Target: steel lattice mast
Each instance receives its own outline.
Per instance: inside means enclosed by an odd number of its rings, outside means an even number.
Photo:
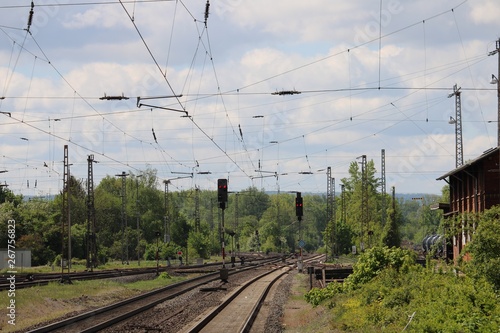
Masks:
[[[331,168],[332,167],[328,167],[327,170],[327,225],[331,225],[329,229],[330,233],[327,237],[328,242],[330,242],[331,254],[334,255],[334,242],[335,234],[334,227],[335,229],[334,216],[334,211],[333,207],[334,203],[334,198],[332,185]]]
[[[98,262],[97,255],[96,223],[96,219],[94,201],[94,192],[93,171],[94,155],[88,155],[88,169],[87,192],[87,259],[87,268],[92,272],[94,267],[97,267]]]
[[[450,119],[450,123],[455,125],[456,149],[456,166],[457,168],[463,165],[463,153],[462,130],[461,95],[460,87],[455,84],[453,88],[454,92],[448,95],[449,98],[455,96],[455,119]]]
[[[385,225],[386,221],[386,172],[385,153],[385,149],[382,149],[381,152],[381,219],[382,225]]]
[[[365,233],[368,228],[368,191],[367,168],[367,164],[366,155],[360,156],[362,160],[361,165],[361,171],[362,177],[361,181],[362,193],[362,199],[361,206],[362,204],[361,229],[360,235],[361,245],[361,250],[364,250]]]
[[[71,237],[70,211],[69,202],[70,189],[69,188],[70,180],[68,156],[68,145],[64,145],[64,158],[63,162],[64,164],[63,183],[62,204],[61,227],[61,282],[69,281],[69,277],[71,256],[71,245],[70,241]],[[64,269],[65,259],[68,270],[67,271],[68,275],[66,277],[64,274]]]
[[[198,232],[200,231],[200,189],[197,185],[195,188],[195,211],[194,215],[195,223],[195,231]]]
[[[129,264],[128,255],[128,244],[127,221],[127,217],[125,209],[126,207],[126,177],[129,175],[124,172],[115,176],[121,177],[122,183],[122,187],[121,196],[122,200],[121,219],[122,223],[121,227],[122,231],[122,237],[124,238],[122,241],[122,264],[124,263]]]

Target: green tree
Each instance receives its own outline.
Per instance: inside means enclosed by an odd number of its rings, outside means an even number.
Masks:
[[[449,185],[444,185],[441,191],[442,195],[441,196],[441,202],[445,203],[449,203],[450,199],[450,190]]]
[[[46,265],[50,263],[55,259],[56,253],[50,248],[46,244],[43,239],[42,235],[38,234],[32,234],[30,235],[24,235],[20,237],[17,241],[17,245],[19,248],[23,248],[31,250],[31,265],[34,266]]]
[[[254,216],[260,220],[265,211],[271,206],[270,196],[263,191],[264,190],[259,191],[254,187],[250,187],[239,192],[239,202],[240,216]],[[233,195],[230,196],[233,197]]]
[[[177,215],[173,221],[171,228],[172,232],[172,241],[176,244],[182,248],[187,249],[188,245],[189,234],[192,228],[188,223],[186,218],[182,215]]]
[[[389,210],[389,218],[385,225],[382,239],[382,243],[386,246],[390,248],[391,247],[399,247],[401,244],[401,239],[399,229],[398,213],[392,208]]]
[[[363,177],[361,169],[358,162],[352,162],[349,167],[349,173],[350,177],[341,179],[345,187],[346,212],[347,218],[346,222],[349,226],[350,230],[354,231],[355,237],[351,240],[353,244],[357,244],[364,243],[364,247],[377,245],[382,233],[382,227],[379,206],[380,199],[377,190],[379,183],[379,179],[375,176],[376,172],[373,160],[369,160],[366,165],[366,185],[367,207],[363,207]],[[366,209],[366,220],[364,220],[363,213]],[[337,210],[337,214],[340,214],[340,210]]]
[[[337,237],[336,237],[338,253],[341,254],[347,254],[351,253],[352,249],[351,247],[352,245],[352,240],[354,236],[354,231],[351,229],[349,224],[342,221],[338,221],[337,224]]]
[[[327,217],[326,200],[326,196],[322,195],[307,195],[304,197],[305,221],[305,230],[304,239],[306,242],[306,247],[307,251],[313,251],[324,246],[325,242],[323,233],[328,224]]]
[[[239,230],[240,232],[238,236],[239,242],[241,249],[245,251],[249,251],[251,249],[247,246],[249,238],[253,237],[255,232],[258,228],[258,221],[256,217],[251,215],[248,215],[243,217],[239,217]]]
[[[260,241],[262,245],[262,250],[269,252],[279,252],[288,250],[293,246],[293,242],[290,244],[283,243],[283,237],[291,236],[292,239],[296,228],[292,221],[296,219],[294,212],[293,196],[286,194],[277,194],[269,197],[270,201],[270,204],[262,216],[259,222]]]
[[[4,186],[0,186],[0,205],[7,202],[11,202],[15,206],[19,205],[23,200],[23,196],[21,195],[15,195],[8,187]]]
[[[439,197],[435,195],[424,195],[421,199],[415,200],[404,200],[402,197],[397,203],[397,209],[401,212],[398,219],[400,222],[400,228],[401,238],[414,243],[421,243],[422,239],[427,235],[438,233],[442,219],[442,212],[438,210],[431,210],[431,205],[439,201]]]
[[[68,196],[67,208],[69,209],[69,221],[72,226],[79,225],[82,229],[86,222],[87,211],[86,202],[86,195],[83,182],[71,176],[67,184]],[[51,203],[54,208],[54,212],[53,216],[54,222],[60,226],[63,218],[66,220],[65,212],[63,212],[63,194],[62,192],[55,197],[53,202]],[[85,257],[86,250],[84,241],[76,241],[72,235],[72,257]],[[60,250],[56,252],[60,253]],[[58,242],[60,245],[61,241]]]
[[[17,247],[29,249],[32,251],[32,265],[43,265],[53,261],[56,253],[60,253],[61,240],[60,235],[60,223],[54,220],[54,212],[58,211],[58,207],[51,202],[35,198],[29,201],[25,201],[19,204],[15,209],[13,205],[10,206],[15,212],[10,218],[15,218],[16,224]],[[9,206],[4,204],[6,209]]]
[[[210,254],[209,253],[209,243],[210,245],[208,234],[206,233],[191,231],[189,235],[189,244],[191,251],[192,249],[193,254],[199,258],[208,259]]]
[[[116,251],[110,249],[116,246],[115,242],[121,233],[121,183],[113,177],[107,176],[102,179],[98,186],[95,187],[94,194],[97,230],[97,242],[98,248],[108,248],[115,258],[121,258],[121,250],[118,250],[118,256],[116,256]]]
[[[500,292],[500,206],[495,206],[490,209],[485,211],[480,215],[479,224],[470,245],[465,248],[470,252],[472,259],[468,267],[469,272],[476,278],[484,278],[495,286],[496,290]]]

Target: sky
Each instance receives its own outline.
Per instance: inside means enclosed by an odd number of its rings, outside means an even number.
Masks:
[[[329,167],[335,182],[335,192],[340,194],[340,186],[352,163],[360,163],[363,155],[376,166],[378,178],[382,176],[382,149],[385,153],[386,192],[394,185],[396,192],[440,194],[446,182],[435,179],[456,168],[457,124],[449,124],[450,117],[457,118],[454,86],[460,87],[463,161],[468,162],[498,144],[498,108],[497,85],[491,84],[492,74],[499,77],[499,54],[494,54],[500,34],[500,2],[493,0],[412,1],[408,0],[352,1],[324,0],[301,1],[225,0],[173,0],[35,0],[31,16],[31,0],[1,0],[0,5],[0,182],[16,194],[44,196],[58,194],[63,188],[64,148],[67,144],[70,174],[86,182],[89,155],[94,155],[93,172],[95,187],[103,177],[127,173],[134,177],[149,169],[157,172],[160,190],[168,179],[172,191],[193,189],[215,190],[218,178],[228,178],[230,191],[238,192],[252,186],[269,191],[326,193]]]

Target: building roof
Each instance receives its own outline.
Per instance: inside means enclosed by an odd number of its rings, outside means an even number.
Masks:
[[[442,180],[461,171],[462,171],[467,168],[481,160],[485,158],[498,152],[500,148],[500,145],[499,147],[491,148],[483,152],[483,154],[475,159],[474,159],[455,169],[436,179],[438,180]]]

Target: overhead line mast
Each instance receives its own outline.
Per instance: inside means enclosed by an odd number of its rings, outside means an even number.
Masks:
[[[456,166],[457,168],[463,165],[463,150],[462,131],[462,127],[461,104],[461,94],[460,87],[457,87],[456,83],[453,88],[454,92],[448,95],[448,98],[455,96],[455,118],[450,117],[449,124],[455,124],[456,150]]]
[[[385,153],[385,149],[382,149],[381,152],[381,207],[382,205],[381,214],[382,226],[384,226],[386,221],[386,168]]]
[[[67,282],[71,284],[70,276],[69,276],[71,265],[71,233],[70,210],[70,176],[68,156],[68,145],[64,145],[64,155],[63,166],[64,170],[63,181],[62,206],[61,225],[61,242],[62,240],[61,249],[61,283]],[[64,269],[66,263],[67,267],[67,275],[64,274]]]
[[[87,268],[91,273],[94,267],[97,267],[98,262],[97,257],[97,250],[96,227],[96,219],[94,201],[94,193],[93,170],[93,163],[98,163],[94,159],[94,155],[88,155],[88,169],[87,192],[87,259]]]
[[[335,178],[332,177],[331,167],[327,167],[327,224],[331,225],[330,231],[330,235],[327,236],[330,243],[332,256],[336,256],[336,240],[337,236],[336,223],[335,200]]]
[[[361,207],[362,211],[361,222],[360,239],[360,243],[361,251],[365,251],[365,233],[368,228],[368,192],[367,169],[367,158],[365,154],[357,158],[361,158],[361,171],[362,177],[361,181],[362,193],[362,198]]]
[[[126,210],[125,211],[126,204],[126,177],[129,175],[124,171],[120,174],[116,174],[117,177],[121,177],[122,188],[121,191],[122,204],[121,215],[121,221],[122,237],[125,239],[122,239],[122,264],[126,263],[127,265],[129,264],[128,247],[127,219]]]

